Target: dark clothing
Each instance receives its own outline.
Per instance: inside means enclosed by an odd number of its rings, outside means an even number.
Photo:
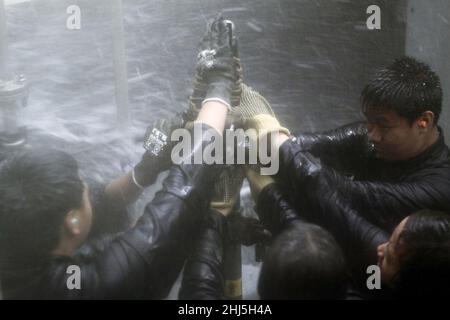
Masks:
[[[329,187],[335,191],[327,194],[348,212],[353,210],[390,233],[402,219],[414,212],[425,208],[450,212],[450,152],[445,143],[441,132],[439,139],[433,146],[414,159],[393,163],[386,162],[376,158],[367,137],[367,131],[364,123],[354,123],[323,134],[302,134],[285,142],[280,149],[280,169],[278,179],[293,205],[298,209],[306,201],[328,201],[320,191]]]
[[[366,285],[366,281],[369,275],[366,272],[368,266],[377,264],[377,246],[389,240],[389,234],[373,224],[354,211],[347,208],[339,203],[334,202],[329,194],[333,192],[332,189],[322,190],[325,201],[318,201],[309,209],[313,212],[301,211],[296,211],[285,198],[276,184],[272,184],[263,189],[258,199],[256,210],[264,226],[273,232],[279,232],[288,226],[288,224],[300,218],[319,225],[329,231],[335,238],[343,250],[349,266],[351,275],[351,285],[356,291],[358,296],[367,298],[375,296],[380,297],[380,292],[368,292]]]
[[[314,220],[307,221],[315,223],[329,230],[341,245],[347,258],[350,258],[353,278],[352,283],[356,291],[351,291],[358,297],[371,297],[371,293],[367,292],[365,285],[368,276],[366,270],[368,266],[377,264],[377,257],[376,250],[377,246],[387,241],[389,237],[387,233],[369,222],[354,212],[338,206],[331,202],[320,202],[321,209],[328,214],[315,215]],[[180,299],[195,299],[210,300],[223,299],[223,245],[226,234],[226,220],[221,214],[211,210],[207,224],[204,225],[193,250],[188,259],[184,270],[182,286],[180,292]],[[301,223],[307,217],[314,216],[307,212],[297,212],[286,200],[276,184],[271,184],[264,189],[258,198],[256,210],[264,226],[276,236],[294,224]],[[381,292],[377,292],[378,297]]]
[[[377,247],[389,239],[389,234],[403,218],[420,208],[446,209],[450,208],[450,201],[446,195],[450,194],[450,167],[449,152],[441,136],[438,142],[417,158],[400,163],[390,164],[375,158],[367,138],[365,125],[360,123],[344,127],[325,134],[303,135],[283,144],[280,150],[280,169],[279,179],[283,189],[274,184],[267,186],[259,196],[256,209],[262,223],[273,235],[277,235],[291,224],[298,223],[300,219],[320,225],[332,233],[342,248],[351,267],[352,283],[361,297],[391,297],[385,290],[369,292],[366,286],[366,281],[369,276],[366,272],[368,266],[377,264]],[[204,226],[196,245],[186,264],[180,298],[185,299],[223,299],[223,244],[225,235],[224,218],[217,213],[211,211],[208,225]],[[282,193],[290,194],[289,200]]]
[[[179,294],[179,299],[198,300],[217,300],[224,299],[223,259],[224,257],[224,243],[226,235],[226,220],[224,216],[218,212],[210,209],[207,220],[206,220],[185,265],[183,274],[182,285]]]
[[[187,253],[190,249],[192,234],[196,234],[209,204],[210,196],[217,169],[213,166],[184,164],[172,166],[162,188],[146,207],[143,215],[134,227],[117,236],[94,256],[78,255],[71,257],[53,257],[42,262],[36,262],[32,266],[20,265],[19,269],[2,269],[2,285],[5,298],[58,299],[149,298],[161,299],[167,295],[183,265]],[[67,281],[71,275],[66,272],[69,265],[77,265],[81,271],[81,289],[68,290]],[[198,139],[192,149],[195,153],[211,142],[205,135],[204,140]]]
[[[216,300],[225,299],[224,292],[223,266],[224,252],[224,244],[228,236],[228,223],[226,218],[217,211],[210,209],[207,219],[196,241],[192,251],[187,260],[184,270],[182,284],[179,294],[179,299],[194,300]],[[265,228],[270,231],[273,236],[278,235],[283,229],[287,228],[293,223],[297,223],[301,220],[299,216],[286,201],[274,202],[271,196],[266,204],[270,205],[262,213],[266,215],[260,217]]]

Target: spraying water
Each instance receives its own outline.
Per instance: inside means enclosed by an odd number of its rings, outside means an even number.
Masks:
[[[125,172],[138,161],[143,151],[140,141],[152,120],[171,117],[184,108],[191,89],[198,43],[206,22],[219,11],[235,23],[240,41],[240,54],[244,71],[244,80],[265,96],[272,105],[282,124],[295,131],[309,131],[329,129],[361,118],[359,111],[359,94],[364,83],[380,66],[405,53],[406,1],[379,1],[384,11],[381,31],[372,32],[366,29],[366,9],[372,1],[318,0],[314,1],[200,0],[130,0],[120,3],[114,0],[116,10],[111,12],[111,0],[58,0],[0,0],[0,77],[6,73],[5,68],[17,74],[25,74],[29,87],[28,107],[17,109],[17,117],[28,129],[28,143],[35,146],[51,145],[75,155],[86,178],[105,183]],[[244,290],[245,296],[254,297],[258,265],[251,250],[244,249],[244,276],[250,279]],[[78,31],[66,28],[67,8],[75,2],[80,8],[81,27]],[[157,188],[158,184],[146,192],[131,211],[136,219]],[[242,194],[245,214],[253,214],[249,191]],[[6,43],[10,58],[6,66]],[[4,1],[7,11],[2,11]]]

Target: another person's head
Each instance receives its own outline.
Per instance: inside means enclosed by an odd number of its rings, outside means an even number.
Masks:
[[[394,231],[389,241],[378,247],[379,264],[381,271],[382,282],[392,288],[399,297],[448,297],[450,293],[450,215],[445,213],[427,210],[423,210],[404,219]]]
[[[344,299],[347,287],[347,271],[345,258],[341,249],[331,234],[320,227],[309,223],[296,223],[277,237],[267,252],[260,274],[258,289],[261,299]]]
[[[362,91],[361,98],[363,111],[368,121],[368,135],[375,148],[378,158],[388,161],[399,161],[411,159],[426,150],[434,141],[437,134],[437,124],[442,108],[442,91],[438,75],[430,69],[427,65],[409,57],[403,57],[377,73]]]
[[[53,254],[60,255],[71,255],[86,239],[90,229],[92,217],[92,211],[88,195],[87,187],[81,180],[76,160],[63,151],[48,150],[28,150],[13,157],[3,164],[0,171],[0,253],[2,262],[27,263],[44,259]]]

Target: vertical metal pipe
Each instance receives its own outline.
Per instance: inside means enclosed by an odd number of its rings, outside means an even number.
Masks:
[[[235,300],[241,300],[243,288],[242,287],[242,268],[241,245],[237,243],[226,243],[224,249],[224,282],[225,290],[224,294],[226,299]]]
[[[242,277],[242,267],[241,244],[238,240],[238,236],[236,234],[236,230],[230,229],[228,231],[228,238],[224,245],[224,294],[226,299],[235,300],[240,300],[243,298]],[[238,199],[235,207],[229,217],[230,221],[229,225],[236,225],[231,220],[236,219],[240,216],[240,199]]]
[[[2,79],[6,79],[6,64],[7,44],[6,20],[5,4],[4,0],[0,0],[0,80]]]
[[[128,126],[130,122],[128,92],[128,85],[127,70],[125,46],[124,34],[123,15],[122,0],[112,0],[112,15],[113,49],[114,61],[115,83],[115,93],[117,112],[117,119],[119,127],[123,128]]]
[[[25,106],[28,94],[26,79],[20,75],[8,74],[7,65],[7,52],[8,46],[5,1],[0,0],[0,147],[11,146],[16,146],[23,145],[25,141],[25,128],[20,127],[18,115],[19,109]]]

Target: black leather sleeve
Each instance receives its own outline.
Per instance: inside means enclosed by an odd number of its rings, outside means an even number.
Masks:
[[[333,203],[338,202],[349,210],[355,210],[365,218],[386,230],[391,231],[405,217],[419,209],[428,208],[434,208],[436,203],[448,203],[443,192],[448,189],[448,185],[445,181],[446,177],[439,177],[433,174],[414,180],[396,182],[356,181],[325,165],[318,159],[308,152],[304,152],[295,141],[289,140],[280,147],[280,163],[279,180],[290,193],[295,196],[308,195],[310,199],[315,199],[328,201],[319,190],[329,188],[333,190]]]
[[[297,212],[291,205],[283,195],[276,184],[270,184],[263,189],[257,200],[255,209],[261,222],[265,228],[271,232],[274,237],[286,228],[294,221],[300,219],[300,217]]]
[[[226,227],[225,217],[218,212],[210,210],[204,226],[198,237],[184,268],[182,284],[179,294],[179,299],[198,300],[219,300],[224,298],[223,262],[224,242]]]
[[[146,207],[143,215],[134,227],[118,236],[98,255],[88,260],[82,259],[56,259],[42,288],[41,297],[60,298],[165,298],[181,269],[189,248],[192,242],[192,235],[198,233],[199,227],[209,204],[210,194],[216,174],[215,166],[189,164],[188,156],[182,164],[172,166],[167,177],[163,183],[163,187]],[[70,275],[66,273],[66,267],[71,264],[78,265],[81,270],[81,290],[68,290],[66,284],[67,280]],[[202,150],[211,140],[203,140],[204,135],[193,144],[192,157],[196,150]],[[210,128],[204,125],[205,130]]]
[[[320,158],[324,164],[332,165],[335,168],[345,171],[350,168],[353,169],[358,166],[362,165],[361,161],[370,151],[370,145],[367,138],[367,125],[363,122],[355,122],[332,130],[320,133],[299,133],[294,135],[294,142],[299,146],[301,150],[309,152],[316,157]]]
[[[297,211],[286,199],[279,188],[276,184],[272,184],[263,189],[258,199],[257,206],[258,215],[269,223],[273,223],[272,227],[279,225],[278,221],[295,221],[295,215],[309,222],[317,224],[329,231],[336,239],[348,257],[357,257],[357,259],[352,259],[353,266],[361,270],[372,264],[375,264],[377,260],[376,253],[377,246],[388,240],[388,234],[363,218],[354,211],[349,210],[333,198],[333,192],[329,189],[320,190],[325,194],[322,199],[311,204],[308,208],[311,212],[306,212],[305,207]]]

